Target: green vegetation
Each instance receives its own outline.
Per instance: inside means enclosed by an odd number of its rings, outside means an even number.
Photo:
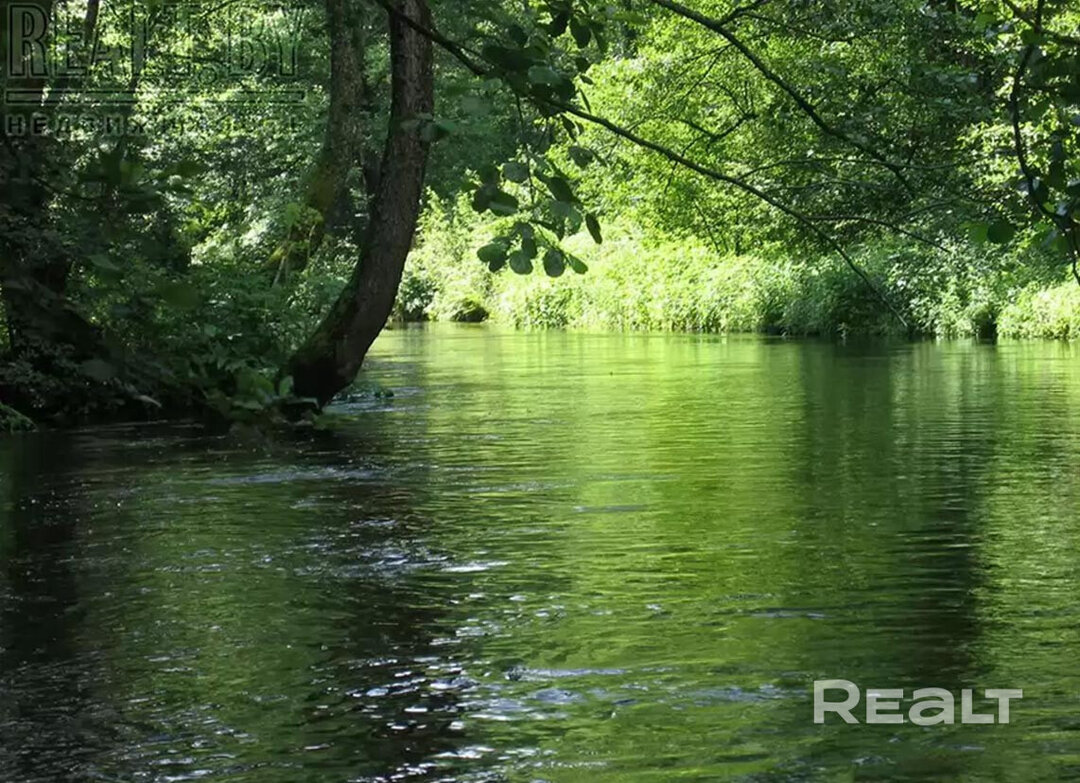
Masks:
[[[765,245],[739,256],[689,235],[667,237],[663,231],[613,223],[603,245],[596,247],[586,235],[573,236],[566,244],[589,265],[586,275],[515,275],[504,269],[491,276],[476,260],[475,252],[488,238],[494,226],[461,204],[445,205],[434,200],[421,223],[422,242],[407,264],[395,315],[402,321],[489,321],[526,328],[575,328],[599,330],[758,332],[796,336],[866,334],[902,336],[1071,338],[1080,335],[1070,323],[1080,324],[1080,290],[1073,282],[1057,283],[1053,268],[1041,268],[1037,252],[1028,257],[993,246],[957,241],[939,250],[905,240],[883,238],[851,248],[852,257],[905,317],[906,326],[876,300],[864,282],[839,259],[787,251],[783,245]]]
[[[2,0],[3,81],[0,227],[1,401],[28,418],[49,421],[200,414],[219,421],[309,416],[350,385],[394,308],[404,318],[494,319],[522,326],[657,329],[756,330],[800,334],[1073,336],[1078,318],[1069,273],[1080,283],[1080,10],[1065,0],[844,0],[708,0],[689,6],[670,0],[531,0],[525,4],[413,0],[331,0],[198,8],[117,0],[19,4]]]

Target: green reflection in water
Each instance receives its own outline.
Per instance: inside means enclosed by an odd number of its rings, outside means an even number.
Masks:
[[[1080,778],[1077,489],[1080,368],[1074,348],[1053,344],[848,345],[707,337],[513,333],[473,328],[390,331],[381,338],[365,376],[395,395],[341,407],[336,430],[262,440],[205,437],[192,427],[123,427],[14,438],[0,443],[0,671],[3,780],[241,780],[277,782],[413,779],[450,780],[1060,780]],[[811,720],[811,682],[836,676],[870,687],[1024,687],[1009,726],[815,726]]]

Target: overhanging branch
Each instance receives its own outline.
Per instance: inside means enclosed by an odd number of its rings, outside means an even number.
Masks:
[[[603,117],[594,114],[572,104],[554,99],[541,99],[528,94],[520,96],[527,100],[571,115],[604,129],[638,147],[652,151],[681,166],[713,180],[725,183],[744,191],[791,218],[834,251],[855,274],[864,282],[877,299],[883,303],[904,327],[908,327],[907,321],[899,310],[844,248],[829,234],[818,226],[808,216],[749,183],[697,162],[659,143],[646,138]],[[371,0],[391,14],[402,20],[445,50],[477,76],[488,77],[496,74],[477,59],[480,55],[470,51],[430,27],[423,25],[400,12],[389,0]],[[653,0],[658,3],[668,0]]]
[[[752,50],[740,39],[728,30],[723,19],[713,19],[672,0],[651,0],[652,3],[698,24],[723,37],[749,61],[759,73],[786,93],[809,119],[824,132],[862,152],[891,172],[910,193],[914,191],[904,174],[902,166],[890,160],[880,152],[850,136],[824,120],[814,105],[793,86],[774,71]]]

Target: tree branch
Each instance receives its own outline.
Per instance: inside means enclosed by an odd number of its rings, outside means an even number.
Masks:
[[[791,218],[835,252],[844,262],[867,286],[877,299],[882,302],[904,327],[908,327],[907,321],[899,310],[839,243],[804,214],[751,184],[699,163],[661,144],[646,138],[607,119],[594,114],[572,104],[554,99],[543,100],[531,95],[522,95],[526,99],[574,116],[603,128],[638,147],[652,151],[685,168],[708,178],[731,185],[753,196]],[[491,71],[472,58],[477,56],[443,35],[403,14],[388,0],[371,0],[446,50],[477,76],[491,76]],[[663,3],[668,0],[652,0]]]
[[[807,117],[824,132],[859,150],[889,170],[903,185],[910,192],[914,191],[903,173],[902,166],[891,161],[884,155],[857,140],[825,121],[812,103],[808,100],[793,86],[773,71],[761,58],[725,27],[722,21],[710,18],[672,0],[650,0],[652,3],[694,22],[720,35],[742,54],[765,78],[775,84],[791,97]]]

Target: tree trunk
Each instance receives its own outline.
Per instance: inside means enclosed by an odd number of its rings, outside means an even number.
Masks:
[[[290,361],[286,372],[292,376],[297,395],[316,399],[322,406],[353,381],[371,344],[379,334],[391,312],[418,220],[429,145],[422,138],[422,119],[430,118],[434,105],[432,42],[393,13],[389,20],[392,81],[392,98],[389,125],[377,188],[371,203],[367,228],[359,259],[350,279],[328,315]],[[430,27],[430,12],[426,0],[398,0],[396,9],[424,27]]]
[[[348,186],[349,176],[355,165],[364,163],[364,122],[370,96],[365,79],[364,42],[364,25],[351,8],[352,0],[326,0],[327,19],[330,35],[330,60],[329,113],[323,144],[316,165],[306,179],[302,202],[308,213],[299,217],[290,227],[286,236],[271,255],[268,264],[278,280],[305,267],[311,254],[317,250],[333,220],[333,213],[349,201]]]

